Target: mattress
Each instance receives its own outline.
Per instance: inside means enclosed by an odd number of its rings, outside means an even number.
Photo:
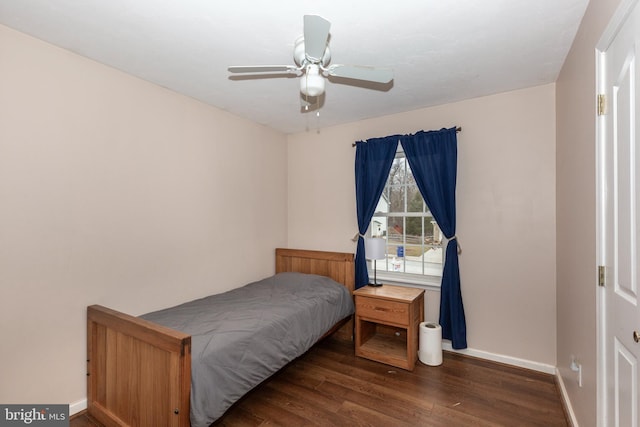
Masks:
[[[221,294],[214,295],[141,316],[147,320],[192,335],[191,427],[206,427],[221,416],[236,401],[253,388],[285,365],[305,352],[334,325],[354,312],[352,296],[344,286],[324,276],[288,272],[279,274]]]

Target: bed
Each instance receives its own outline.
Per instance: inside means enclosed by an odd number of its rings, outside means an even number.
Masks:
[[[206,349],[219,349],[226,345],[225,333],[213,327],[191,324],[189,317],[211,301],[205,298],[138,317],[131,316],[102,306],[89,306],[87,312],[88,330],[88,414],[107,426],[204,426],[220,416],[237,398],[294,358],[302,354],[315,342],[334,332],[347,339],[352,337],[353,325],[349,313],[326,316],[305,303],[302,296],[326,286],[332,296],[311,298],[325,300],[336,306],[335,298],[347,299],[353,312],[352,295],[354,287],[353,254],[276,248],[276,275],[258,288],[264,293],[254,296],[263,308],[266,299],[275,301],[281,306],[299,306],[298,315],[308,313],[321,330],[312,332],[302,330],[302,340],[290,340],[294,328],[276,316],[276,326],[268,326],[278,334],[259,347],[252,344],[264,339],[241,334],[241,344],[233,346],[225,361],[216,364],[224,367],[221,374],[210,374],[214,369],[203,355]],[[232,310],[227,313],[228,325],[246,325],[236,328],[248,333],[252,326],[241,322],[252,309],[250,304],[243,310]],[[221,311],[232,294],[238,293],[244,302],[252,300],[240,288],[215,299],[223,301],[214,312]],[[227,389],[227,382],[241,383],[240,389],[219,397],[216,387]],[[255,326],[266,324],[271,312],[262,310],[253,321]],[[273,350],[285,341],[290,341],[284,350]],[[199,387],[195,392],[196,399],[191,402],[192,387]],[[209,319],[204,324],[217,325],[216,321]],[[306,324],[303,320],[294,320],[294,325]],[[207,335],[200,329],[207,329],[216,333]],[[253,282],[248,288],[259,285]],[[288,303],[285,298],[294,298]],[[244,371],[246,375],[236,376]]]

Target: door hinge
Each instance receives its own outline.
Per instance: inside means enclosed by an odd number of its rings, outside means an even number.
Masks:
[[[603,287],[605,287],[606,283],[606,267],[602,265],[598,266],[598,286]]]
[[[601,116],[606,114],[606,98],[605,94],[598,94],[597,97],[597,116]]]

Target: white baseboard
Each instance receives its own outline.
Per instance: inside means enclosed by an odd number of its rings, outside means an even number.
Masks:
[[[484,351],[470,348],[459,350],[453,349],[450,342],[446,340],[443,340],[442,345],[443,350],[454,352],[480,358],[533,370],[554,375],[556,374],[556,368],[555,366],[518,358]]]
[[[69,409],[69,415],[71,416],[76,414],[86,409],[87,409],[87,400],[86,398],[79,401],[70,404]]]
[[[571,427],[579,427],[575,413],[573,409],[565,386],[564,381],[558,369],[556,369],[555,375],[560,389],[561,397],[563,401],[564,406],[570,419]]]

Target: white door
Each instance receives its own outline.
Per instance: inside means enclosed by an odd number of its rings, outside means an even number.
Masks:
[[[603,405],[600,424],[606,426],[639,427],[638,414],[640,403],[639,385],[640,381],[640,298],[638,286],[640,261],[640,254],[638,245],[640,233],[640,147],[638,143],[639,135],[637,125],[639,116],[640,66],[640,9],[637,2],[628,3],[628,14],[618,15],[620,23],[616,25],[618,31],[610,31],[611,39],[600,56],[599,77],[605,97],[605,114],[599,118],[599,162],[601,182],[599,198],[601,205],[601,222],[599,234],[601,264],[606,266],[606,284],[601,293],[601,321],[600,343],[602,350],[600,395]]]

